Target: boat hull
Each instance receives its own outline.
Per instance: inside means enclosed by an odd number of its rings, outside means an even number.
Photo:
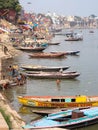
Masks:
[[[98,97],[93,97],[87,98],[94,101],[87,101],[82,98],[78,99],[80,100],[76,102],[70,102],[67,100],[71,99],[75,99],[75,97],[61,97],[63,96],[59,97],[52,97],[44,96],[46,97],[40,96],[39,97],[33,96],[25,96],[21,97],[23,96],[18,96],[18,101],[23,105],[32,107],[47,108],[65,108],[80,107],[89,107],[87,106],[91,107],[94,106],[98,106]],[[62,102],[65,100],[67,102]]]
[[[46,47],[34,47],[36,48],[30,47],[18,47],[17,49],[19,50],[31,52],[37,52],[42,51],[46,49]]]
[[[32,58],[57,58],[64,57],[66,55],[63,53],[38,53],[34,54],[30,54],[29,56]]]
[[[28,72],[27,71],[26,76],[34,78],[45,79],[74,79],[80,75],[79,73],[75,72],[68,72],[64,73],[58,72],[50,72],[52,73],[46,72],[32,72],[34,73],[30,72]]]
[[[59,112],[61,113],[57,112],[57,113],[49,114],[48,116],[36,121],[32,122],[31,123],[24,126],[23,128],[32,128],[36,129],[41,128],[51,128],[55,127],[66,128],[71,129],[87,126],[92,125],[98,123],[98,107],[89,107],[91,108],[86,108],[85,110],[85,108],[80,110],[78,109],[70,109],[63,112]],[[61,119],[63,115],[64,117],[65,115],[65,120],[61,121],[57,121],[56,119],[58,116],[59,114]],[[52,119],[49,118],[53,117],[52,118]]]
[[[62,126],[61,128],[65,128],[72,129],[78,128],[85,127],[96,124],[98,123],[98,118],[94,118],[96,119],[93,119],[89,121],[84,122],[73,125],[66,126]]]
[[[66,125],[62,124],[64,125],[55,125],[51,126],[47,125],[48,126],[44,125],[46,126],[36,127],[34,127],[30,126],[32,127],[29,126],[25,127],[25,126],[22,128],[29,128],[36,129],[40,129],[44,128],[42,129],[47,128],[55,128],[59,127],[60,128],[73,129],[78,128],[85,127],[96,124],[98,123],[98,117],[96,118],[95,118],[85,122],[86,121],[78,123],[77,123],[70,125],[72,124]]]
[[[80,38],[72,38],[68,39],[65,39],[65,41],[82,41],[84,39]]]
[[[60,69],[65,70],[69,68],[69,66],[61,67],[63,66],[59,67],[51,67],[45,66],[47,67],[43,66],[42,67],[40,66],[41,67],[33,66],[21,66],[21,68],[26,70],[29,71],[43,71],[47,72],[48,70],[48,72],[53,71],[59,71],[62,70]]]
[[[60,43],[59,42],[55,43],[57,42],[49,42],[48,45],[59,45]]]

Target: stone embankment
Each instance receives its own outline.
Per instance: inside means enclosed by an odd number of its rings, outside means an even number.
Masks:
[[[8,115],[10,118],[10,120],[12,124],[12,130],[23,130],[22,127],[24,124],[25,126],[25,123],[18,114],[9,104],[9,103],[5,97],[4,99],[4,97],[1,93],[0,96],[0,108],[4,110],[6,115]],[[1,129],[4,125],[1,123],[0,122],[0,127],[1,127],[0,130],[2,130],[4,129]],[[9,127],[4,123],[6,128],[4,130],[9,130],[7,128]],[[2,117],[2,122],[4,122],[4,120]]]

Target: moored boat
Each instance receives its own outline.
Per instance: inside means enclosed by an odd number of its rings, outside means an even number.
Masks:
[[[51,45],[59,45],[61,43],[59,42],[49,42],[46,44]]]
[[[22,105],[34,107],[50,108],[66,108],[79,107],[98,106],[98,96],[91,96],[79,95],[77,96],[18,96],[18,100]]]
[[[65,52],[60,52],[63,53],[66,55],[77,55],[81,52],[79,51],[67,51]],[[50,52],[53,53],[59,53],[57,52]]]
[[[79,51],[68,51],[64,53],[67,55],[77,55],[81,52]]]
[[[48,72],[53,71],[59,71],[62,70],[60,69],[65,70],[69,68],[69,66],[64,66],[66,67],[62,66],[57,66],[59,67],[55,66],[47,66],[33,65],[22,65],[21,68],[28,71],[50,71]]]
[[[72,72],[70,71],[69,72],[60,72],[60,71],[59,72],[42,72],[42,71],[38,71],[38,72],[26,72],[26,76],[28,76],[28,77],[32,77],[32,78],[42,78],[42,79],[74,79],[80,75],[81,74],[75,71]],[[62,70],[61,70],[62,71]]]
[[[46,49],[46,47],[31,47],[33,46],[29,47],[31,46],[27,47],[20,46],[16,48],[23,51],[29,51],[27,52],[31,51],[29,52],[33,51],[37,51],[36,52],[42,51]]]
[[[70,33],[66,33],[66,36],[65,41],[79,41],[83,40],[83,38],[82,34],[77,33],[73,32],[68,32]]]
[[[54,109],[50,108],[52,109],[48,108],[50,109],[38,110],[32,110],[33,113],[43,116],[48,116],[48,115],[53,113],[67,110],[66,108],[52,108]]]
[[[22,127],[25,129],[31,128],[34,129],[49,128],[59,127],[62,128],[74,129],[76,128],[83,127],[95,124],[96,123],[98,123],[98,107],[89,107],[91,108],[83,109],[75,109],[67,110],[63,112],[59,113],[55,113],[51,115],[50,115],[47,117],[45,117],[39,120],[34,121]],[[58,119],[59,116],[59,121]],[[63,121],[62,119],[63,117]]]
[[[32,58],[57,58],[64,57],[66,55],[64,53],[60,52],[53,53],[51,52],[47,53],[43,52],[45,53],[36,53],[30,54],[28,55]]]

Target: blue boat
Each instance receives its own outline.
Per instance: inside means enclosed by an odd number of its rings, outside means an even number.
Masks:
[[[47,128],[52,128],[56,127],[67,128],[71,129],[90,125],[97,123],[98,123],[98,107],[92,107],[90,108],[86,108],[82,109],[76,108],[64,111],[63,111],[56,113],[54,113],[47,116],[49,117],[45,117],[39,120],[35,121],[34,121],[22,127],[25,129],[30,128],[34,129]],[[63,118],[63,120],[59,120],[61,119]]]

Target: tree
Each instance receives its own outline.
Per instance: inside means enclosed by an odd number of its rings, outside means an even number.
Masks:
[[[16,13],[20,12],[22,7],[21,6],[19,2],[19,0],[0,0],[0,9],[12,9],[16,11]]]

